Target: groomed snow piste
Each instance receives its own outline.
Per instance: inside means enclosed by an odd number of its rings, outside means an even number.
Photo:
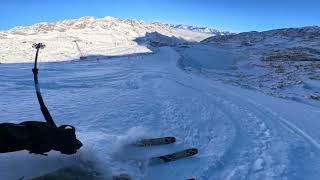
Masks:
[[[87,160],[93,161],[105,175],[127,173],[135,179],[148,180],[182,180],[193,177],[199,180],[224,179],[228,180],[251,179],[317,179],[320,175],[320,155],[319,108],[312,106],[269,96],[253,91],[211,80],[200,72],[183,70],[181,62],[187,62],[183,58],[192,58],[193,53],[189,55],[169,47],[163,47],[151,55],[135,55],[105,59],[41,64],[39,77],[44,98],[57,124],[73,124],[77,129],[78,135],[84,145],[79,154],[70,157],[51,152],[48,157],[29,154],[25,151],[0,155],[0,178],[7,180],[37,176],[64,166]],[[31,69],[33,64],[2,64],[0,74],[0,96],[1,122],[19,122],[27,120],[42,120],[34,89]],[[153,155],[163,154],[190,147],[199,148],[199,154],[193,157],[162,165],[151,167],[144,166],[145,159]],[[140,148],[127,147],[127,144],[142,137],[157,137],[160,136],[176,136],[177,144],[158,147]],[[210,67],[222,70],[233,61],[226,62],[222,58],[232,59],[234,55],[221,52],[217,56],[210,54],[213,62]],[[188,66],[199,66],[200,62]]]

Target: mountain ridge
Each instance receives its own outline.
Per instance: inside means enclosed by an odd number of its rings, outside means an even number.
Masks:
[[[212,28],[195,26],[182,24],[172,24],[157,22],[148,23],[141,20],[129,19],[124,19],[107,16],[102,18],[98,18],[91,16],[85,16],[77,19],[68,19],[52,22],[42,22],[34,24],[30,26],[18,26],[13,28],[6,31],[0,31],[6,33],[12,33],[24,35],[38,33],[44,33],[48,31],[54,31],[64,32],[69,29],[92,29],[96,28],[107,29],[112,28],[118,24],[125,24],[135,26],[144,26],[145,28],[158,27],[170,29],[173,28],[175,29],[188,30],[196,32],[206,33],[210,34],[217,35],[229,34],[229,32],[223,32]]]
[[[267,39],[265,38],[269,38],[277,36],[297,38],[302,37],[312,40],[314,39],[312,38],[319,38],[320,36],[320,27],[318,26],[305,26],[307,27],[291,28],[286,28],[276,29],[264,31],[253,31],[245,32],[234,34],[227,34],[224,36],[219,35],[207,38],[201,42],[207,43],[214,42],[225,43],[229,41],[241,40],[254,41],[261,41]]]

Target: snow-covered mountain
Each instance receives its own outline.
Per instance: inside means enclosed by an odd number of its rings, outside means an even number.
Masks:
[[[206,27],[200,27],[188,25],[176,25],[164,23],[157,23],[159,22],[151,23],[146,23],[141,20],[121,19],[108,16],[103,18],[88,17],[84,17],[77,19],[69,20],[65,20],[52,23],[39,23],[32,26],[26,27],[20,26],[12,29],[8,31],[9,33],[27,35],[38,33],[46,33],[51,31],[55,31],[64,32],[70,29],[96,29],[115,30],[115,29],[119,30],[123,27],[134,26],[135,28],[129,30],[132,30],[139,34],[143,31],[151,30],[164,29],[170,30],[175,29],[180,29],[193,31],[197,32],[208,33],[216,35],[220,35],[229,32],[221,32],[215,29],[210,28]]]
[[[43,57],[43,61],[52,61],[74,59],[79,57],[74,41],[76,41],[85,55],[116,55],[151,52],[146,47],[138,45],[134,40],[139,37],[143,37],[147,33],[157,32],[170,37],[173,36],[189,41],[199,41],[204,39],[213,35],[218,35],[223,34],[216,30],[187,26],[177,26],[161,23],[148,23],[138,20],[121,19],[110,17],[101,18],[87,17],[83,17],[79,19],[58,21],[53,23],[41,23],[26,27],[17,27],[5,32],[0,32],[0,39],[1,43],[6,45],[0,47],[0,63],[29,62],[32,58],[32,51],[29,45],[35,42],[43,42],[47,44],[48,52]]]
[[[193,31],[197,32],[208,33],[216,35],[220,35],[228,32],[221,32],[215,29],[205,27],[201,27],[186,25],[175,25],[163,23],[146,23],[141,20],[121,19],[108,16],[103,18],[88,17],[84,17],[77,19],[69,20],[65,20],[52,23],[39,23],[32,26],[26,27],[20,26],[12,29],[7,32],[14,34],[30,35],[38,33],[46,33],[52,31],[64,32],[73,29],[93,29],[116,30],[125,30],[121,28],[128,27],[135,27],[126,30],[131,30],[139,34],[144,31],[152,30],[165,29],[169,31],[175,29],[180,29]]]
[[[260,32],[254,31],[250,32],[246,32],[235,34],[220,35],[211,37],[204,40],[201,42],[208,43],[217,43],[230,44],[234,46],[245,46],[264,45],[269,46],[274,45],[280,47],[286,45],[296,45],[293,43],[308,43],[308,45],[311,43],[319,43],[320,35],[320,27],[316,26],[308,26],[310,27],[296,28],[290,28],[278,29],[267,31]],[[314,45],[320,45],[316,44]]]
[[[216,29],[205,27],[201,27],[188,25],[178,24],[180,25],[165,24],[167,25],[174,28],[181,29],[189,30],[199,32],[209,33],[217,35],[227,35],[232,33],[225,31],[220,31]]]
[[[222,80],[226,82],[261,91],[275,96],[293,99],[299,101],[303,101],[309,99],[316,101],[320,100],[320,86],[319,82],[320,78],[320,27],[314,26],[308,27],[279,29],[261,32],[247,32],[229,35],[220,35],[211,37],[206,39],[201,42],[201,48],[205,45],[209,47],[207,51],[215,52],[217,47],[226,51],[237,54],[237,59],[235,64],[229,70],[218,73],[211,73],[211,77]],[[206,67],[202,67],[202,72],[211,68]]]

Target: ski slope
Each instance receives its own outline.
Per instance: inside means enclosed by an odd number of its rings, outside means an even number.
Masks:
[[[61,167],[85,161],[94,162],[98,169],[107,176],[111,174],[127,173],[135,179],[144,180],[182,180],[192,177],[202,180],[224,179],[228,180],[251,179],[317,179],[320,175],[320,137],[319,108],[297,102],[271,97],[258,92],[246,90],[239,87],[228,85],[209,79],[203,73],[181,70],[181,63],[186,56],[169,47],[162,47],[156,53],[105,59],[41,64],[39,77],[43,95],[46,103],[57,124],[73,124],[77,129],[79,138],[85,145],[76,156],[66,156],[53,152],[47,157],[36,155],[30,155],[25,151],[0,155],[0,178],[8,180],[41,175]],[[42,120],[34,90],[31,68],[33,64],[2,64],[0,72],[0,111],[0,122],[19,122],[27,120]],[[191,147],[199,148],[199,154],[194,157],[152,167],[145,166],[147,157],[163,154]],[[160,136],[176,136],[177,144],[158,147],[136,148],[127,145],[142,137],[157,137]],[[213,61],[212,68],[223,69],[231,64],[220,61],[211,54]],[[225,59],[227,55],[217,54]]]

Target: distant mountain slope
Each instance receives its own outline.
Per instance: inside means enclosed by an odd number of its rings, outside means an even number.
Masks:
[[[183,29],[188,30],[199,32],[209,33],[217,35],[227,35],[232,33],[225,31],[221,31],[214,29],[206,27],[201,27],[186,25],[181,24],[177,25],[172,25],[168,24],[168,26],[179,29]]]
[[[319,43],[320,37],[320,27],[316,26],[308,26],[310,27],[296,28],[290,28],[278,29],[267,31],[260,32],[254,31],[250,32],[246,32],[235,34],[219,35],[207,38],[201,42],[206,43],[214,43],[225,44],[229,43],[235,46],[246,46],[263,45],[261,44],[268,45],[276,45],[280,46],[287,42],[292,44],[292,42],[302,43],[304,42],[311,43],[309,42]]]
[[[301,28],[291,28],[279,29],[261,32],[247,32],[236,34],[210,37],[202,41],[200,45],[206,45],[211,48],[211,53],[218,47],[230,53],[235,52],[241,60],[232,67],[229,71],[225,71],[219,75],[219,73],[211,76],[212,77],[248,88],[258,90],[279,97],[293,99],[299,101],[304,101],[307,99],[311,99],[308,103],[313,102],[318,105],[320,97],[320,27],[316,26],[310,26]]]
[[[17,27],[5,32],[0,32],[0,40],[5,46],[0,47],[0,62],[4,63],[25,62],[30,62],[34,53],[31,48],[32,43],[37,42],[43,42],[47,45],[47,49],[42,56],[43,61],[58,61],[78,58],[78,53],[74,41],[77,41],[80,47],[85,55],[121,55],[126,54],[150,52],[146,47],[138,45],[134,40],[139,37],[143,37],[148,33],[156,32],[170,37],[173,36],[188,41],[195,42],[200,41],[208,37],[223,34],[216,30],[205,28],[190,26],[172,25],[160,23],[148,23],[138,20],[121,19],[110,17],[101,18],[87,17],[83,17],[78,19],[66,20],[50,23],[41,23],[26,27]]]

